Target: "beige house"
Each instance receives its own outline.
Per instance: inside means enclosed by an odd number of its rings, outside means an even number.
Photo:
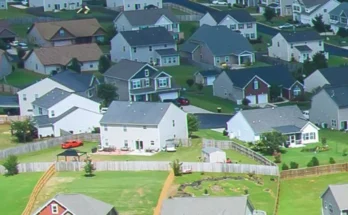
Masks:
[[[64,70],[69,64],[74,57],[81,63],[81,71],[93,71],[98,70],[99,59],[103,54],[101,50],[97,44],[93,43],[91,44],[85,44],[75,45],[56,47],[50,47],[34,49],[25,57],[24,66],[26,69],[31,70],[38,73],[49,75],[54,71],[60,72]]]
[[[286,61],[290,61],[294,60],[302,63],[307,60],[311,61],[314,55],[318,53],[321,53],[325,55],[326,59],[330,58],[329,57],[328,53],[324,51],[324,42],[320,35],[315,31],[301,31],[299,32],[281,32],[276,35],[272,38],[272,45],[268,48],[268,52],[270,57],[279,58]]]
[[[99,22],[94,18],[92,19],[83,19],[62,21],[37,23],[33,24],[29,30],[27,36],[30,43],[38,45],[43,47],[62,46],[77,44],[91,43],[100,42],[104,41],[105,30],[101,26]]]

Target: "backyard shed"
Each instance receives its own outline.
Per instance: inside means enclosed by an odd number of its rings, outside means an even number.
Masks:
[[[226,153],[222,150],[218,148],[214,147],[206,147],[202,149],[202,157],[204,162],[215,163],[222,162],[226,162]]]

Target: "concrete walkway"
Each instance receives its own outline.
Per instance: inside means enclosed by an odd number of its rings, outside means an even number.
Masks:
[[[188,113],[194,114],[199,113],[213,113],[213,112],[200,108],[196,106],[190,105],[186,106],[182,106],[183,110]]]

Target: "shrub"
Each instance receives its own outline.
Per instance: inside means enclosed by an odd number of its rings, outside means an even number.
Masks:
[[[244,106],[248,106],[250,102],[251,101],[246,98],[245,97],[242,101],[242,103]]]
[[[244,189],[244,194],[246,195],[250,194],[249,193],[248,189]]]
[[[319,160],[315,157],[312,158],[313,166],[319,166]]]
[[[274,156],[275,160],[274,162],[277,163],[281,163],[281,155],[280,154],[276,154],[278,155]]]
[[[207,195],[208,194],[208,190],[206,189],[204,189],[204,194]]]
[[[18,160],[16,156],[14,155],[10,155],[3,164],[3,165],[7,171],[5,175],[14,175],[18,174],[18,170],[17,166],[18,164]]]
[[[282,168],[282,170],[289,170],[289,166],[285,163],[283,163]]]
[[[182,163],[180,163],[179,159],[175,159],[177,160],[172,161],[171,165],[170,163],[172,170],[173,168],[174,175],[177,176],[181,176],[181,169]]]
[[[313,164],[313,160],[310,160],[307,165],[307,167],[313,167],[314,165]]]
[[[341,155],[346,156],[348,155],[348,149],[346,148],[344,149],[343,150],[343,154]]]
[[[291,161],[293,162],[290,162],[290,169],[297,169],[299,166],[299,164],[295,162]]]
[[[85,175],[86,177],[90,177],[93,176],[94,167],[91,160],[86,160],[85,167],[84,165]]]
[[[329,162],[331,164],[335,164],[336,163],[333,157],[330,157]]]
[[[193,87],[194,81],[193,79],[188,79],[187,78],[186,83],[191,89],[192,85]]]
[[[327,138],[326,137],[322,137],[321,140],[322,145],[325,146],[326,146],[327,140]]]
[[[224,130],[223,132],[223,136],[228,136],[228,134],[227,130]]]

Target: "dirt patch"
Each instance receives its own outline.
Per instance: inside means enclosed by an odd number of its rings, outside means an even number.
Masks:
[[[223,188],[221,186],[217,185],[213,185],[213,187],[212,185],[210,189],[214,192],[219,192],[223,191]]]
[[[180,185],[178,184],[173,184],[168,190],[168,192],[167,197],[174,196],[177,194],[178,189]]]
[[[139,188],[138,190],[137,188],[137,193],[141,196],[145,195],[144,194],[144,192],[143,188]]]

